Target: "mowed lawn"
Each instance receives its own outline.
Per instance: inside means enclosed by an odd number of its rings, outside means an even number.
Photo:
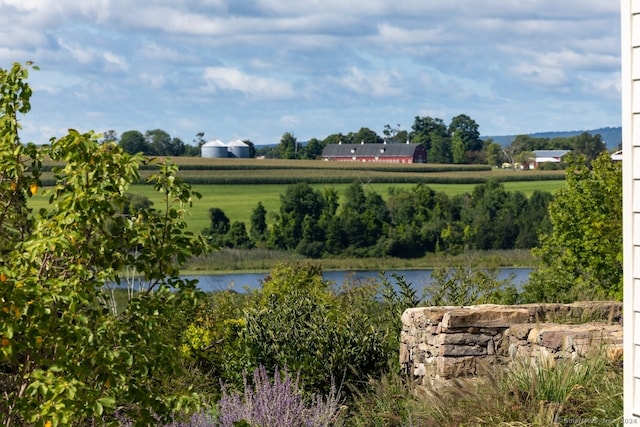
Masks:
[[[267,212],[267,222],[272,223],[280,208],[280,196],[285,193],[288,185],[278,184],[263,184],[257,185],[243,184],[241,185],[194,185],[193,189],[202,195],[202,199],[194,199],[191,214],[188,220],[189,229],[193,232],[198,233],[209,226],[209,210],[214,207],[222,209],[230,220],[243,222],[250,228],[250,217],[258,202],[262,202]],[[508,182],[504,184],[506,191],[521,191],[528,196],[536,190],[554,192],[565,184],[561,181],[534,181]],[[437,191],[444,191],[450,196],[458,194],[471,193],[477,184],[429,184],[428,186]],[[130,188],[130,192],[147,196],[153,203],[156,208],[161,209],[162,194],[155,192],[151,185],[135,185]],[[391,187],[406,189],[414,188],[416,184],[387,184],[371,183],[363,184],[367,190],[375,191],[386,199]],[[48,189],[44,188],[42,192],[30,199],[29,204],[36,214],[39,209],[47,207],[49,198]],[[319,190],[330,187],[336,189],[341,197],[349,184],[311,184],[314,189]]]

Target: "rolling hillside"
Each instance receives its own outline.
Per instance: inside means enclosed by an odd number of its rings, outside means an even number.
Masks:
[[[621,127],[605,127],[596,129],[583,131],[584,130],[570,131],[540,132],[528,134],[530,136],[540,138],[553,138],[560,137],[564,138],[578,135],[584,132],[587,132],[593,135],[600,134],[605,142],[608,149],[614,149],[621,143],[622,137],[622,131]],[[497,143],[504,146],[510,145],[517,135],[503,135],[501,136],[485,136],[481,137],[483,140],[492,139]]]

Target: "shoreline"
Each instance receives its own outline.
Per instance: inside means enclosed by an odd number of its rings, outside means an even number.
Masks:
[[[304,258],[296,254],[255,249],[250,250],[222,249],[188,261],[181,271],[182,275],[195,276],[199,275],[252,274],[268,273],[274,266],[280,263],[310,263],[319,264],[323,271],[374,271],[405,270],[431,270],[439,268],[469,267],[476,268],[535,268],[539,260],[532,255],[530,250],[521,249],[494,251],[469,251],[458,254],[429,254],[425,257],[412,259],[390,258],[328,258],[314,259]]]

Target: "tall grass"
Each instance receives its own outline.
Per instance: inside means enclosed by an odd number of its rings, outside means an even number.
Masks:
[[[479,266],[489,268],[512,267],[532,267],[539,261],[527,250],[496,250],[494,251],[469,251],[459,254],[436,254],[430,253],[423,257],[410,259],[386,257],[382,258],[327,258],[308,260],[321,266],[323,271],[338,270],[384,271],[399,270],[426,269],[459,265],[473,267]],[[204,273],[213,274],[234,271],[257,272],[266,272],[279,263],[305,260],[302,255],[291,252],[286,252],[263,249],[253,249],[249,250],[224,248],[189,260],[185,269],[185,273]]]
[[[604,351],[597,351],[579,362],[565,361],[532,363],[528,361],[519,361],[509,370],[485,366],[483,375],[476,378],[464,378],[421,386],[392,372],[378,381],[371,381],[368,390],[359,392],[351,407],[351,414],[346,425],[359,427],[424,426],[548,426],[574,424],[620,425],[623,410],[622,387],[622,369],[620,361],[611,361]]]

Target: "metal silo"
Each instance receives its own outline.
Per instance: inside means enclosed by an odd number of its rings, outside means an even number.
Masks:
[[[239,139],[234,139],[228,143],[228,149],[230,153],[230,157],[241,158],[249,158],[249,145]]]
[[[211,141],[207,142],[201,146],[201,154],[202,158],[228,158],[228,149],[226,145],[221,141],[216,139]]]

